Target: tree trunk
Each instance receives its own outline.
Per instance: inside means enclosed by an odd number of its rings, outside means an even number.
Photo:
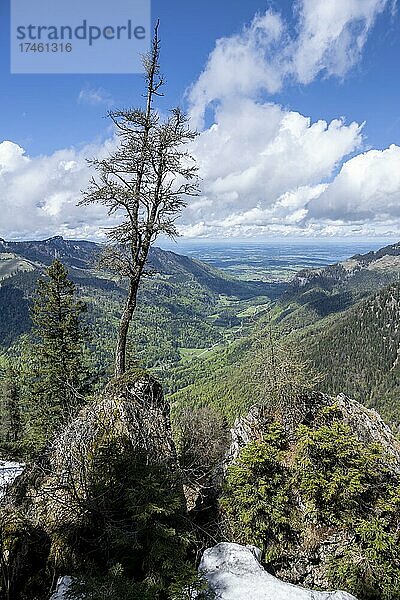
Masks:
[[[121,317],[118,334],[115,356],[115,377],[120,376],[124,374],[126,370],[126,355],[127,337],[130,323],[132,319],[136,304],[138,285],[138,280],[131,279],[129,283],[129,288],[128,297]]]

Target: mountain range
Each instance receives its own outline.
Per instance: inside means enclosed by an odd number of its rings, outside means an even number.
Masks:
[[[245,316],[239,320],[236,316],[251,306],[271,301],[281,295],[285,284],[254,281],[241,281],[199,261],[153,246],[150,253],[147,270],[153,275],[144,279],[139,294],[139,306],[131,337],[133,354],[137,355],[145,366],[166,365],[176,362],[196,349],[203,351],[217,343],[223,343],[226,336],[234,337],[244,326]],[[11,242],[0,239],[0,346],[7,348],[18,340],[20,335],[30,330],[29,307],[38,278],[43,276],[46,267],[57,257],[68,268],[70,276],[77,286],[79,293],[88,305],[88,319],[94,332],[93,338],[103,341],[96,350],[99,362],[110,361],[112,353],[112,341],[125,295],[125,283],[96,266],[103,246],[89,241],[70,241],[58,236],[43,241]]]
[[[376,251],[372,251],[363,255],[357,254],[344,261],[319,269],[305,269],[298,272],[288,287],[287,296],[297,295],[301,296],[309,290],[318,288],[327,291],[338,293],[344,288],[355,294],[361,294],[379,289],[399,279],[400,267],[400,242],[382,248]]]
[[[289,284],[239,280],[200,261],[155,247],[151,251],[148,270],[154,274],[145,279],[141,287],[137,315],[132,325],[130,341],[132,357],[144,366],[152,368],[161,379],[175,404],[216,404],[231,417],[250,406],[254,391],[247,377],[257,340],[269,338],[272,332],[277,343],[288,345],[322,376],[321,391],[332,394],[344,391],[369,406],[378,408],[386,418],[397,425],[400,421],[400,407],[397,399],[400,391],[398,356],[400,344],[400,244],[395,244],[322,268],[301,270]],[[37,280],[54,258],[59,258],[67,267],[80,295],[88,304],[87,318],[93,332],[92,351],[98,365],[111,365],[115,332],[125,292],[124,282],[99,269],[96,262],[103,246],[92,242],[65,240],[58,236],[42,241],[18,242],[0,241],[0,345],[6,350],[19,343],[20,335],[30,330],[29,307]]]
[[[233,419],[234,415],[247,409],[251,405],[255,387],[250,380],[256,354],[265,343],[276,344],[276,352],[282,347],[282,355],[300,357],[320,378],[318,386],[324,393],[335,394],[344,391],[368,406],[378,409],[386,419],[397,427],[400,422],[400,374],[398,357],[400,345],[400,243],[363,255],[356,255],[345,261],[320,269],[309,269],[300,271],[278,299],[266,310],[260,312],[258,320],[249,335],[243,337],[226,349],[218,349],[202,363],[181,366],[175,373],[175,385],[172,398],[178,408],[191,402],[196,405],[213,404]]]
[[[393,597],[399,572],[398,535],[399,444],[375,410],[370,411],[347,395],[379,411],[397,430],[400,424],[400,326],[399,244],[320,269],[302,270],[289,285],[236,279],[197,260],[153,247],[146,277],[141,287],[138,308],[131,328],[129,366],[146,366],[163,385],[141,369],[130,369],[121,380],[113,378],[97,399],[95,386],[87,404],[58,434],[48,452],[27,468],[5,493],[7,514],[24,515],[23,528],[11,530],[22,542],[7,556],[28,599],[32,588],[48,570],[49,558],[72,540],[74,564],[84,565],[88,550],[93,557],[105,528],[100,508],[110,499],[113,537],[106,541],[105,557],[109,560],[117,523],[123,524],[115,537],[119,550],[124,531],[125,492],[138,515],[135,491],[163,517],[163,505],[153,504],[153,489],[169,502],[170,478],[165,490],[152,471],[137,471],[136,458],[143,455],[144,467],[166,464],[168,475],[179,471],[179,503],[187,496],[185,519],[193,531],[199,529],[199,543],[223,535],[250,548],[259,543],[268,575],[255,563],[242,591],[254,590],[254,573],[264,573],[256,588],[289,595],[291,589],[309,599],[319,596],[314,590],[345,589],[361,599]],[[93,380],[101,389],[111,373],[114,334],[126,292],[124,282],[97,267],[101,246],[90,242],[68,241],[59,237],[37,242],[0,242],[0,367],[5,356],[14,357],[17,368],[30,326],[29,311],[37,282],[54,259],[59,258],[68,268],[80,297],[86,302]],[[202,459],[209,449],[227,444],[214,467],[195,479],[191,453],[197,444]],[[226,575],[203,561],[210,588],[227,597],[241,586],[240,580],[226,583]],[[181,434],[188,415],[200,420],[189,421],[187,455],[182,452]],[[87,497],[100,502],[92,523],[88,520]],[[176,533],[168,521],[167,553]],[[355,598],[347,593],[321,593],[321,597]],[[188,466],[186,491],[181,479]],[[133,547],[142,562],[142,546]],[[379,574],[370,585],[369,571]],[[33,567],[18,571],[24,561]],[[358,566],[373,564],[367,573]],[[150,529],[156,530],[152,511]],[[169,405],[172,409],[172,428],[169,418]],[[218,557],[220,544],[212,550]],[[93,490],[85,484],[95,482]]]

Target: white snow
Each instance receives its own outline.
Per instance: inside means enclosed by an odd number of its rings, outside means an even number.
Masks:
[[[215,592],[217,600],[356,600],[353,596],[347,593],[338,591],[332,592],[321,592],[310,590],[282,582],[266,572],[257,560],[261,552],[257,548],[250,546],[242,546],[237,544],[223,542],[204,552],[199,569],[208,581],[211,589]]]
[[[49,600],[66,600],[66,594],[68,591],[70,587],[72,580],[72,578],[68,576],[64,576],[59,578],[57,584],[56,590],[50,598]]]
[[[13,482],[16,477],[23,471],[24,466],[22,463],[6,461],[0,460],[0,499],[4,492],[4,488],[9,484]]]

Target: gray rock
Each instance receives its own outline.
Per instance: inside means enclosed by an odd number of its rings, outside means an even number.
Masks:
[[[285,554],[285,564],[274,565],[274,573],[280,578],[291,583],[327,589],[328,585],[327,567],[331,559],[339,558],[354,541],[354,535],[350,528],[321,527],[316,524],[309,524],[307,530],[303,529],[304,539],[293,545]],[[322,407],[335,406],[342,422],[349,426],[354,435],[365,445],[379,443],[388,457],[387,466],[394,474],[400,473],[400,444],[391,431],[376,411],[368,409],[356,401],[342,394],[334,398],[324,394],[311,394],[309,404],[305,396],[303,406],[299,403],[300,410],[293,421],[293,415],[282,415],[281,419],[290,440],[296,427],[303,419],[312,425]],[[242,449],[251,442],[261,439],[272,418],[261,406],[253,406],[246,415],[236,420],[231,431],[231,444],[222,467],[216,475],[214,482],[216,490],[221,489],[227,469],[238,457]],[[297,499],[300,512],[304,509],[300,498]]]

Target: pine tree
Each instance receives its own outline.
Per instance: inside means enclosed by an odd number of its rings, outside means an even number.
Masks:
[[[0,385],[0,443],[2,448],[11,453],[18,452],[18,443],[21,437],[21,424],[20,397],[18,380],[16,371],[12,366],[8,365],[3,371],[3,375]]]
[[[31,314],[33,328],[28,360],[27,413],[26,431],[29,444],[36,448],[40,448],[63,420],[69,416],[82,402],[82,394],[86,378],[84,354],[85,329],[82,323],[82,316],[87,306],[75,297],[76,292],[74,283],[68,278],[68,271],[57,258],[46,271],[47,279],[38,281]]]

